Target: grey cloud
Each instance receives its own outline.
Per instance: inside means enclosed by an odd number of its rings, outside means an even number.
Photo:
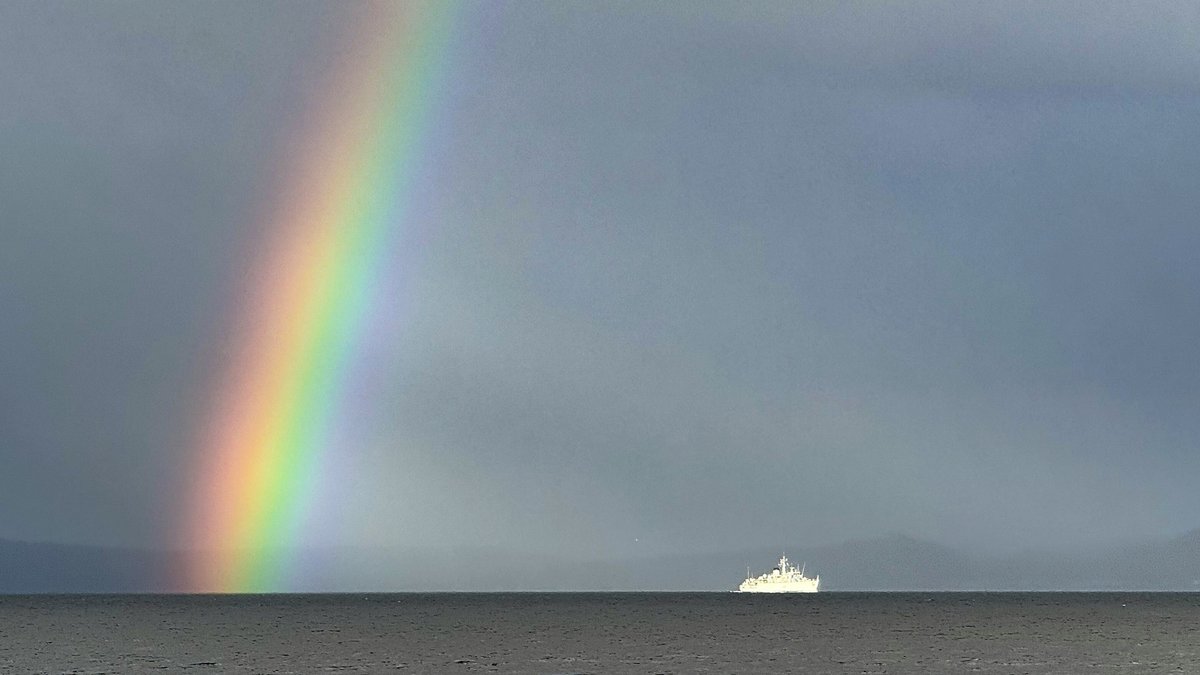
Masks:
[[[1195,528],[1196,423],[1197,247],[1196,25],[1186,4],[909,3],[593,5],[515,3],[466,13],[414,220],[405,230],[392,267],[403,270],[373,314],[346,426],[357,440],[328,466],[315,535],[354,545],[449,546],[474,542],[568,555],[668,553],[827,541],[897,531],[970,546],[1003,549],[1170,534]],[[257,237],[254,215],[278,180],[280,152],[350,24],[335,4],[240,5],[6,4],[0,85],[22,94],[0,103],[0,311],[0,461],[0,536],[169,542],[169,504],[186,480],[190,424],[226,342],[226,319]],[[64,485],[71,495],[47,502],[38,494]]]

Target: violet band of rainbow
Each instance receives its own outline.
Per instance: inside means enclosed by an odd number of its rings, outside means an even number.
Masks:
[[[422,168],[423,142],[434,119],[439,80],[444,76],[448,45],[461,3],[445,2],[372,5],[341,70],[329,83],[329,89],[315,107],[298,155],[287,157],[280,194],[271,196],[266,256],[251,274],[236,321],[233,350],[211,399],[211,410],[199,444],[199,478],[189,501],[187,535],[191,553],[184,586],[196,592],[255,592],[287,589],[287,556],[304,542],[302,525],[320,462],[329,460],[330,437],[359,334],[383,275],[380,269],[401,239]]]

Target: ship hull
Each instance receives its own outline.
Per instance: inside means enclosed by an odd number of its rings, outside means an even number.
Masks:
[[[780,557],[778,566],[768,573],[756,577],[751,576],[747,567],[747,577],[739,586],[736,592],[755,593],[817,593],[820,583],[820,577],[811,578],[804,575],[804,565],[799,568],[789,564],[786,555]]]
[[[758,584],[748,587],[744,585],[739,587],[737,592],[744,593],[814,593],[818,592],[817,584],[786,583],[781,584]]]

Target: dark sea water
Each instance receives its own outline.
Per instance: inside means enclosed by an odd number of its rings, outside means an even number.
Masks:
[[[1158,672],[1200,673],[1200,594],[1136,593],[835,593],[777,596],[720,593],[640,593],[532,594],[430,594],[193,596],[0,596],[0,672],[119,673],[182,671],[206,673],[449,672],[591,673],[598,672],[692,673],[697,672],[999,673]]]

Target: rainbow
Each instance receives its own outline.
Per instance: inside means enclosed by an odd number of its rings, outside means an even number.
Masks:
[[[381,269],[405,228],[435,110],[459,3],[434,2],[368,6],[362,30],[354,34],[349,54],[303,126],[299,152],[285,153],[282,186],[259,229],[267,234],[262,259],[255,261],[237,312],[229,357],[217,383],[199,443],[200,476],[185,515],[189,553],[185,573],[187,590],[199,592],[257,592],[287,589],[289,552],[304,541],[303,525],[320,463],[331,453],[331,433],[366,316],[384,276]]]

